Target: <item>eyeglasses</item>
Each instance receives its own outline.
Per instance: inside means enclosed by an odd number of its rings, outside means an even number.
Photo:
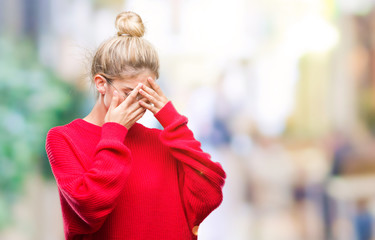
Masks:
[[[111,81],[112,81],[111,79],[102,75],[101,75],[107,82],[110,86],[114,88],[118,93],[124,93],[122,94],[121,94],[123,98],[124,101],[129,95],[130,95],[131,91],[127,93],[122,92],[124,91],[119,91],[114,85]],[[139,100],[141,96],[138,94],[136,98],[138,100]]]
[[[111,82],[106,79],[108,84],[112,87],[119,93],[123,93],[123,92],[118,90]],[[123,98],[124,101],[130,94],[130,92],[128,93],[121,94]]]

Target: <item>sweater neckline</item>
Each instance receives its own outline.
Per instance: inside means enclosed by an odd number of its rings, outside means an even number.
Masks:
[[[101,134],[102,126],[99,126],[95,124],[89,122],[81,118],[78,118],[74,120],[73,119],[72,123],[76,123],[81,127],[89,131],[97,134]],[[132,124],[134,125],[129,129],[128,130],[128,134],[130,131],[131,133],[133,129],[138,128],[140,124],[136,122],[136,123]]]

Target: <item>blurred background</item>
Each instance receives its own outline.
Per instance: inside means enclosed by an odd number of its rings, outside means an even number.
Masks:
[[[199,240],[375,240],[375,0],[129,0],[0,0],[0,240],[63,240],[62,220],[57,190],[44,148],[46,133],[51,127],[68,123],[76,118],[83,118],[91,109],[95,101],[95,93],[88,76],[90,59],[96,48],[102,41],[115,34],[114,19],[120,11],[131,10],[140,14],[147,28],[145,38],[151,41],[161,56],[161,73],[158,81],[165,93],[181,113],[189,118],[189,126],[202,144],[202,149],[212,154],[212,160],[222,164],[228,175],[224,190],[224,202],[202,224],[199,230]],[[151,114],[146,114],[139,122],[149,127],[160,127]]]

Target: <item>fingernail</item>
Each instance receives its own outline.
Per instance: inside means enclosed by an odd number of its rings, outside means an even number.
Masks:
[[[117,95],[118,93],[115,89],[114,91],[114,95]]]
[[[139,83],[138,86],[142,86],[142,83]]]

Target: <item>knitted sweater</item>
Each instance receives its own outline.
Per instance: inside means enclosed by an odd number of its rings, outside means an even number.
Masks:
[[[100,127],[78,118],[66,125],[52,128],[47,134],[46,149],[52,170],[58,186],[63,217],[65,236],[67,240],[113,240],[141,240],[174,240],[197,239],[197,231],[199,224],[222,202],[222,189],[226,175],[219,163],[211,162],[209,154],[202,151],[200,142],[195,139],[192,132],[187,126],[187,118],[177,112],[170,100],[155,116],[164,128],[163,130],[148,128],[136,122],[129,130],[118,123],[109,122]]]

